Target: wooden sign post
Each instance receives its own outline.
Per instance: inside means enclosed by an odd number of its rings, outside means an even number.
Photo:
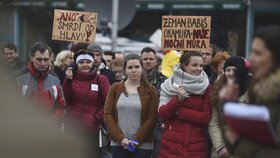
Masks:
[[[53,26],[52,39],[55,40],[70,41],[74,42],[93,43],[95,42],[96,30],[97,19],[97,15],[96,13],[75,11],[61,10],[55,9],[54,13]]]
[[[200,51],[207,50],[209,49],[210,41],[211,21],[211,17],[209,16],[162,16],[162,39],[161,44],[162,50],[191,50]]]

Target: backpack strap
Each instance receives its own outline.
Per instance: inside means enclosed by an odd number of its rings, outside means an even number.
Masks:
[[[99,75],[95,76],[97,77],[98,93],[98,104],[97,109],[93,116],[95,117],[95,114],[96,116],[98,112],[101,107],[105,105],[104,104],[102,97],[102,89],[100,84],[98,83],[100,83],[99,80]],[[103,124],[103,121],[99,122],[100,125],[99,126]]]
[[[98,104],[99,102],[98,107],[98,109],[100,105],[101,107],[103,105],[104,107],[104,103],[102,97],[102,89],[100,84],[99,83],[99,75],[97,75],[97,84],[99,88],[98,89]]]

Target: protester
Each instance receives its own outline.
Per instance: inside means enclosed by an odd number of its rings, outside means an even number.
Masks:
[[[210,84],[213,85],[214,85],[215,82],[219,80],[219,79],[224,73],[224,64],[225,62],[230,56],[228,52],[224,51],[225,52],[218,52],[214,57],[211,64],[212,74],[211,73]]]
[[[162,74],[162,73],[158,71],[157,61],[156,54],[155,50],[149,47],[144,47],[141,52],[141,56],[143,64],[143,68],[144,72],[147,77],[149,82],[156,88],[158,96],[159,98],[159,94],[161,89],[160,87],[161,85],[167,77]],[[157,157],[160,147],[160,143],[162,130],[162,120],[161,120],[158,118],[156,125],[154,128],[154,140],[153,144],[154,148],[152,153],[152,157],[155,158]]]
[[[6,65],[8,73],[12,74],[13,73],[21,69],[26,67],[26,63],[20,60],[18,55],[17,46],[15,44],[11,43],[6,43],[2,48],[3,56],[5,60],[4,61]]]
[[[51,53],[50,47],[46,44],[41,42],[37,42],[31,46],[30,51],[30,61],[26,69],[22,69],[15,74],[16,78],[16,83],[19,87],[23,96],[34,101],[36,103],[42,106],[47,111],[54,113],[55,118],[59,119],[59,120],[63,118],[66,105],[61,85],[58,78],[50,70],[49,62],[50,58],[50,51]]]
[[[158,70],[156,71],[161,72],[162,68],[162,57],[158,55],[156,56],[157,62],[157,68]]]
[[[98,74],[100,74],[106,76],[110,83],[111,84],[115,82],[116,80],[115,81],[115,76],[113,72],[111,71],[113,70],[108,69],[105,64],[102,63],[103,50],[100,45],[96,44],[90,44],[87,46],[87,50],[91,53],[92,53],[94,57],[94,61],[93,64]]]
[[[119,59],[124,61],[125,57],[125,53],[118,51],[116,53],[115,51],[114,57],[115,55],[115,59]]]
[[[50,49],[52,48],[48,48],[51,50],[50,54],[49,65],[49,69],[53,71],[54,71],[54,67],[55,55],[53,51]]]
[[[68,68],[73,61],[73,59],[74,53],[68,50],[64,50],[58,53],[54,62],[54,71],[58,76],[61,83],[62,85],[65,79],[65,72],[66,68]]]
[[[94,153],[93,157],[100,157],[101,155],[100,150],[98,150],[98,131],[99,127],[103,122],[103,108],[106,96],[109,89],[110,84],[105,76],[96,74],[94,70],[93,61],[94,63],[93,55],[86,50],[82,49],[75,53],[74,58],[74,66],[66,69],[66,79],[63,84],[63,90],[65,94],[66,101],[68,105],[67,114],[68,112],[68,118],[73,125],[76,125],[73,123],[79,122],[89,136],[88,140],[90,141],[91,148],[95,151],[100,151],[95,153]]]
[[[111,63],[114,58],[115,60],[115,56],[113,52],[109,51],[105,51],[103,57],[104,61],[105,59],[106,65],[110,70],[111,68]]]
[[[210,46],[209,50],[205,51],[202,51],[201,53],[203,60],[203,68],[209,79],[211,78],[212,73],[211,64],[213,59],[217,52],[217,48],[214,44],[210,44]]]
[[[254,78],[248,92],[249,100],[249,104],[253,104],[262,106],[266,106],[269,110],[270,116],[270,121],[272,125],[272,128],[276,133],[278,141],[280,138],[280,111],[279,107],[280,93],[280,52],[279,54],[280,48],[280,26],[269,26],[264,28],[259,29],[254,36],[252,46],[252,50],[250,59],[252,63],[252,67],[254,75]],[[279,144],[275,147],[262,144],[249,139],[245,137],[241,136],[230,128],[226,128],[225,133],[227,139],[231,145],[230,147],[235,151],[235,153],[245,158],[273,158],[280,157],[280,148]],[[220,97],[227,100],[236,100],[236,93],[235,88],[242,87],[235,84],[228,84],[222,91],[220,94]]]
[[[122,81],[124,78],[124,66],[123,68],[124,61],[119,59],[114,59],[111,63],[111,70],[114,72],[117,83],[118,82]]]
[[[164,81],[161,87],[159,110],[159,116],[164,120],[164,127],[160,146],[160,150],[158,158],[167,158],[174,157],[178,158],[195,157],[207,158],[208,154],[208,145],[207,128],[211,118],[212,110],[211,111],[210,97],[211,89],[207,75],[203,70],[203,60],[201,54],[198,52],[184,52],[180,59],[180,64],[175,65],[173,76]]]
[[[126,56],[124,64],[125,73],[127,76],[127,80],[113,84],[106,99],[104,119],[110,135],[112,139],[111,146],[113,158],[150,158],[152,153],[153,145],[152,141],[153,141],[152,133],[157,117],[158,97],[155,89],[145,78],[143,74],[143,68],[141,58],[138,54],[130,54]]]
[[[1,109],[0,114],[1,118],[0,123],[1,130],[0,139],[1,140],[0,145],[1,147],[0,158],[34,158],[38,157],[43,158],[87,158],[88,151],[80,135],[76,136],[71,135],[65,131],[62,133],[57,126],[57,122],[49,117],[49,111],[42,110],[40,105],[35,104],[31,101],[21,97],[18,92],[10,86],[14,82],[10,78],[9,74],[5,75],[6,68],[1,65],[0,70],[1,75],[0,78],[1,87],[0,91]],[[0,58],[0,64],[4,61]]]
[[[246,67],[244,59],[238,56],[230,56],[225,62],[223,68],[223,75],[221,75],[220,79],[215,83],[213,88],[211,97],[212,107],[212,118],[209,125],[209,134],[211,138],[213,145],[212,153],[211,156],[212,158],[229,157],[230,155],[229,151],[226,147],[226,143],[223,137],[222,132],[222,131],[225,126],[225,124],[223,118],[222,105],[224,101],[219,99],[219,93],[224,86],[226,86],[227,82],[236,80],[237,78],[243,83],[241,83],[244,87],[238,97],[238,102],[245,103],[249,102],[248,101],[248,97],[247,93],[248,85],[250,84],[251,80],[251,76],[249,76],[248,70]],[[225,57],[229,56],[226,54],[221,53],[221,54],[217,53],[214,59],[218,56],[218,58],[223,58],[225,54]],[[232,154],[232,158],[236,157]]]
[[[141,53],[141,57],[143,64],[143,68],[144,72],[147,77],[148,81],[153,85],[154,85],[159,95],[160,90],[161,82],[162,84],[167,77],[162,74],[162,73],[158,71],[157,62],[156,54],[155,50],[149,47],[146,47],[142,49]]]

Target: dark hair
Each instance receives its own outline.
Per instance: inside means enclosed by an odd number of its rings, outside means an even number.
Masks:
[[[112,59],[115,59],[115,53],[111,51],[106,51],[105,50],[104,55],[108,55],[112,56]]]
[[[255,38],[259,38],[264,42],[266,47],[271,53],[273,62],[273,66],[272,71],[274,71],[278,68],[280,67],[280,25],[275,25],[273,26],[268,26],[260,29],[255,33],[253,37]]]
[[[221,76],[216,82],[213,86],[211,93],[211,97],[210,98],[212,105],[213,108],[215,108],[220,111],[222,102],[219,97],[219,93],[224,86],[226,85],[227,81],[225,74],[222,74]]]
[[[213,58],[216,54],[218,50],[218,47],[214,44],[211,44],[209,45],[211,49],[212,47],[212,56]]]
[[[94,58],[93,54],[88,52],[86,49],[81,49],[77,51],[74,55],[74,60],[72,68],[73,66],[73,75],[75,76],[78,69],[78,65],[76,63],[77,57],[82,54],[87,54],[93,57]],[[94,65],[90,71],[90,72],[94,69]]]
[[[138,60],[143,70],[143,63],[140,56],[137,54],[130,54],[126,56],[124,62],[124,71],[126,70],[127,62],[130,60]],[[141,74],[141,78],[140,81],[142,85],[142,82],[145,86],[149,87],[150,83],[148,82],[144,73]]]
[[[76,42],[70,44],[70,49],[72,52],[76,52],[81,49],[87,49],[87,46],[90,44],[86,43],[74,43]]]
[[[143,63],[140,56],[137,54],[130,54],[126,56],[124,62],[124,71],[126,69],[127,63],[129,60],[139,60],[141,66],[143,69]]]
[[[202,58],[201,52],[200,54],[198,51],[184,51],[180,58],[179,63],[180,61],[181,68],[184,66],[189,64],[190,62],[191,57],[193,56],[197,56]]]
[[[154,49],[150,47],[144,47],[141,51],[141,57],[143,53],[145,52],[149,53],[147,52],[153,52],[156,57],[156,53]]]
[[[11,50],[14,50],[17,54],[17,46],[13,43],[8,43],[4,44],[2,48],[2,49],[4,53],[4,49],[7,48]]]
[[[35,52],[39,51],[40,53],[44,53],[47,49],[49,52],[49,56],[51,56],[52,52],[52,51],[48,45],[42,42],[37,42],[33,44],[30,49],[30,56],[33,57],[34,57],[35,53]]]

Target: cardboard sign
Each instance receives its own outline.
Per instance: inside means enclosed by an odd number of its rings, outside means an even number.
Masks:
[[[53,26],[52,39],[54,40],[71,41],[76,42],[91,43],[95,42],[96,30],[97,19],[97,15],[96,13],[88,12],[72,11],[55,9],[54,13]]]
[[[162,16],[162,33],[161,48],[164,50],[192,50],[199,51],[208,50],[209,48],[210,41],[211,23],[211,17],[209,16]]]

